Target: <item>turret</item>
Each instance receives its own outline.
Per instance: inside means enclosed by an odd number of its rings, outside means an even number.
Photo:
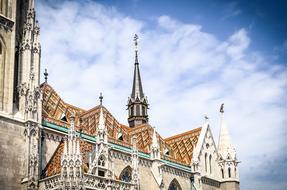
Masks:
[[[135,46],[135,55],[134,74],[132,91],[131,95],[128,100],[128,118],[129,126],[131,127],[148,122],[148,113],[147,115],[148,106],[147,97],[144,96],[144,94],[141,80],[139,67],[138,56],[138,37],[136,34],[134,38]]]
[[[68,131],[68,135],[64,143],[64,150],[63,154],[61,158],[61,177],[62,183],[64,187],[69,187],[73,188],[78,189],[83,186],[82,177],[82,168],[81,170],[82,162],[82,156],[80,150],[80,143],[78,138],[76,135],[74,124],[75,119],[73,115],[70,118],[70,127]]]
[[[160,160],[160,147],[157,137],[155,127],[153,129],[153,134],[151,148],[151,158],[155,160]]]
[[[222,104],[220,110],[220,116],[221,114],[220,123],[220,131],[218,147],[219,159],[218,158],[221,179],[223,182],[223,186],[227,186],[225,187],[230,190],[239,188],[239,180],[238,163],[236,155],[236,151],[231,141],[226,124],[224,118],[224,104]]]

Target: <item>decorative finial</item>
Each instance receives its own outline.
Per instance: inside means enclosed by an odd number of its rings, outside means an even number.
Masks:
[[[135,63],[138,64],[138,36],[136,33],[134,37],[135,49]]]
[[[206,114],[204,117],[206,122],[207,120],[208,122],[209,118]]]
[[[103,97],[101,92],[99,97],[100,101],[100,105],[102,105]]]
[[[220,112],[223,113],[224,113],[224,103],[222,103],[220,108]]]
[[[44,73],[45,79],[45,83],[47,83],[48,75],[47,69],[46,68]]]

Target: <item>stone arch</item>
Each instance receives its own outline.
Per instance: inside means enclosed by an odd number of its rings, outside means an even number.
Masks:
[[[126,166],[122,171],[119,178],[121,181],[130,182],[132,179],[132,168],[130,166]]]
[[[178,181],[176,181],[178,180],[174,178],[169,185],[168,190],[182,190],[182,189]]]

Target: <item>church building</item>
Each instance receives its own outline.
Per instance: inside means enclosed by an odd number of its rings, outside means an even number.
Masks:
[[[239,190],[240,186],[237,155],[231,140],[225,120],[224,105],[220,106],[220,127],[219,142],[215,143],[208,119],[200,126],[190,127],[189,131],[166,138],[161,136],[149,121],[148,111],[150,106],[144,92],[144,88],[140,73],[140,66],[138,56],[138,35],[134,36],[135,50],[135,60],[131,60],[134,64],[133,78],[131,92],[127,104],[127,124],[120,123],[104,105],[102,94],[99,98],[99,104],[87,110],[68,104],[53,88],[48,82],[48,72],[44,72],[45,82],[40,85],[40,62],[41,58],[40,29],[36,16],[34,0],[0,0],[0,189],[7,190],[151,190]]]

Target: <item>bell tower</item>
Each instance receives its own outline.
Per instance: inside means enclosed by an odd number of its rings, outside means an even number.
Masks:
[[[128,118],[129,126],[131,127],[135,127],[135,126],[140,124],[147,123],[148,121],[148,115],[147,110],[149,109],[147,99],[144,95],[141,79],[140,74],[138,58],[138,36],[135,34],[134,40],[135,44],[135,55],[134,74],[132,91],[131,95],[128,100]]]

